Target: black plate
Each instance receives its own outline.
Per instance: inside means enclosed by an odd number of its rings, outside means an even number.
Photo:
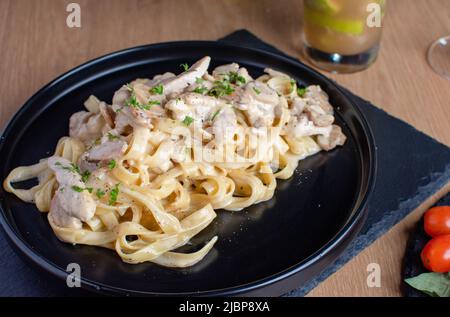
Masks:
[[[214,235],[219,235],[219,240],[210,254],[199,265],[186,269],[168,269],[150,263],[135,265],[124,264],[113,251],[95,247],[70,245],[59,242],[49,226],[45,215],[39,213],[33,205],[24,203],[0,189],[1,223],[11,243],[34,264],[63,279],[67,276],[65,269],[69,263],[75,262],[81,265],[83,287],[108,294],[169,295],[189,294],[196,295],[279,295],[300,286],[335,260],[359,229],[366,213],[366,202],[373,187],[375,167],[374,147],[370,129],[358,108],[333,82],[306,66],[287,58],[262,51],[213,42],[175,42],[133,48],[108,55],[87,63],[63,75],[43,88],[28,101],[13,118],[7,127],[0,142],[0,177],[2,181],[15,166],[32,164],[52,153],[59,138],[68,134],[68,121],[71,114],[82,109],[83,102],[92,93],[102,100],[111,101],[113,92],[125,83],[139,77],[148,77],[167,71],[180,72],[180,63],[190,63],[207,54],[212,57],[212,67],[234,61],[246,67],[253,76],[261,75],[265,67],[270,67],[287,73],[304,85],[319,84],[330,95],[331,103],[337,106],[337,121],[349,138],[345,146],[328,153],[321,153],[302,161],[293,178],[286,181],[280,181],[274,199],[238,212],[219,211],[217,220],[193,240],[193,245],[182,249],[187,251],[195,249]]]

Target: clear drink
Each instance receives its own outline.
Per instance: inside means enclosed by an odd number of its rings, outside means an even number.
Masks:
[[[386,0],[304,0],[304,27],[303,34],[305,53],[313,64],[328,71],[344,73],[359,71],[366,68],[375,61],[378,53],[382,30],[382,22],[386,4]]]

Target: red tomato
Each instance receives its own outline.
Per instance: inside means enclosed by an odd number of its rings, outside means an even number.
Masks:
[[[434,237],[441,235],[450,235],[450,206],[438,206],[431,208],[425,212],[424,217],[424,227],[425,231],[429,236]]]
[[[446,272],[450,272],[450,235],[441,235],[432,239],[427,243],[422,251],[421,256],[422,261],[424,266],[430,271],[443,273]]]

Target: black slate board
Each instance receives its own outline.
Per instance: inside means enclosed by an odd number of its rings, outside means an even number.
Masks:
[[[337,261],[318,276],[312,278],[310,282],[291,292],[286,296],[302,296],[356,255],[423,202],[427,198],[445,185],[450,179],[450,149],[398,119],[394,118],[375,106],[347,91],[349,97],[354,99],[366,117],[372,128],[377,148],[378,169],[376,179],[377,183],[369,205],[369,214],[365,225],[359,235]],[[48,274],[38,272],[28,266],[15,254],[7,243],[2,233],[0,240],[0,296],[50,296],[91,295],[81,290],[68,289],[64,283],[50,279]],[[281,51],[262,41],[247,31],[241,30],[235,32],[220,40],[237,45],[260,49],[284,55]]]
[[[424,221],[422,217],[410,235],[405,254],[403,264],[403,269],[402,276],[403,274],[402,288],[403,294],[408,297],[429,297],[426,294],[412,287],[404,281],[405,279],[417,276],[423,273],[428,272],[422,264],[420,256],[422,250],[431,238],[425,233],[424,226]],[[450,206],[450,194],[448,194],[433,206]]]

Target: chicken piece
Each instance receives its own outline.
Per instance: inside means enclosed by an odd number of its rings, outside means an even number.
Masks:
[[[237,120],[236,115],[230,105],[225,105],[219,109],[213,114],[211,118],[212,122],[212,128],[215,138],[216,142],[219,144],[229,143],[230,140],[232,140],[236,132],[237,124]]]
[[[130,132],[131,127],[138,125],[147,127],[151,127],[151,119],[165,116],[165,111],[160,105],[151,105],[149,110],[143,107],[134,106],[129,104],[131,93],[130,89],[126,86],[122,86],[114,95],[112,108],[116,115],[115,114],[114,128],[121,134]],[[147,105],[150,94],[145,90],[147,90],[143,84],[137,83],[133,88],[135,92],[135,97],[137,102],[144,105]],[[157,100],[155,98],[151,98]]]
[[[212,76],[217,79],[220,80],[227,77],[230,73],[231,72],[237,73],[239,70],[239,65],[236,63],[232,63],[230,64],[222,65],[215,68],[212,73]]]
[[[126,106],[126,102],[130,97],[131,96],[130,91],[126,86],[122,86],[121,88],[114,93],[112,101],[113,106],[115,105],[120,107],[124,107]]]
[[[254,81],[256,82],[251,82],[246,85],[240,97],[238,108],[245,111],[247,118],[252,126],[256,128],[265,127],[270,127],[274,121],[275,115],[275,108],[279,103],[279,96],[275,91],[263,83]]]
[[[49,215],[57,226],[63,227],[80,229],[82,226],[82,221],[86,221],[92,218],[95,212],[96,204],[90,193],[85,188],[85,184],[81,181],[81,176],[73,167],[69,161],[61,157],[52,156],[48,160],[48,166],[55,174],[59,187],[54,196],[51,203]]]
[[[264,72],[272,77],[285,77],[289,78],[291,77],[282,72],[274,70],[270,68],[266,68],[265,67]]]
[[[215,68],[212,74],[214,80],[222,80],[226,79],[230,81],[237,86],[240,86],[253,80],[253,79],[249,74],[246,68],[240,68],[237,63],[228,64],[219,66]],[[237,75],[239,79],[235,78],[234,79],[229,76],[233,73]]]
[[[89,156],[88,152],[84,152],[80,157],[78,161],[78,165],[81,171],[87,171],[92,172],[98,169],[100,166],[99,162],[89,160]]]
[[[300,116],[303,112],[306,106],[306,101],[303,99],[298,97],[294,97],[291,103],[290,112],[291,116]]]
[[[62,199],[60,194],[57,192],[53,198],[50,205],[50,211],[48,215],[53,221],[57,226],[67,228],[82,229],[82,224],[81,220],[75,217],[70,217],[66,211],[67,207],[64,199]]]
[[[201,78],[207,71],[211,58],[207,56],[201,59],[194,64],[186,71],[175,77],[168,78],[160,82],[164,88],[164,94],[168,95],[169,94],[181,92],[183,90],[187,87],[194,84],[196,82],[197,78]]]
[[[313,122],[309,120],[306,115],[303,114],[299,116],[292,116],[289,121],[287,126],[284,127],[286,134],[291,135],[297,138],[307,136],[322,135],[328,137],[332,129],[332,126],[325,127],[321,127],[315,126]]]
[[[333,124],[334,120],[334,118],[333,114],[327,113],[320,106],[316,105],[309,105],[311,106],[306,106],[304,110],[305,113],[308,117],[316,126],[323,127],[329,126]]]
[[[130,84],[132,87],[137,102],[143,105],[148,105],[152,108],[154,108],[154,106],[158,104],[160,105],[164,103],[166,99],[166,97],[163,92],[162,94],[154,93],[151,92],[151,87],[139,82],[134,81]],[[131,107],[136,109],[141,110],[141,109],[135,107]],[[150,105],[150,102],[154,102],[152,103]]]
[[[230,105],[225,103],[225,101],[214,97],[201,95],[194,93],[187,93],[180,96],[179,99],[170,101],[166,104],[166,108],[172,112],[172,116],[175,120],[182,121],[187,117],[190,117],[203,126],[201,127],[210,126],[213,133],[215,135],[216,141],[220,143],[233,137],[237,123],[236,116]]]
[[[99,111],[106,123],[111,129],[114,128],[114,120],[116,115],[111,106],[107,104],[104,102],[100,102],[99,105]]]
[[[101,161],[115,159],[123,155],[125,152],[128,146],[126,142],[122,140],[114,140],[112,141],[107,141],[99,145],[95,146],[87,152],[88,154],[89,160],[97,161]]]
[[[203,75],[202,79],[207,80],[205,81],[210,81],[212,83],[217,80],[215,79],[217,78],[215,78],[210,74],[207,72]]]
[[[247,110],[247,104],[241,103],[241,99],[244,94],[246,85],[241,85],[243,86],[237,86],[233,87],[234,91],[230,94],[221,96],[220,99],[226,102],[234,105],[237,109],[242,110]]]
[[[145,126],[150,126],[151,124],[151,119],[154,118],[160,118],[165,116],[166,115],[164,110],[161,106],[157,105],[152,105],[150,109],[149,110],[132,107],[129,108],[129,112],[131,113],[134,122]]]
[[[105,121],[100,113],[97,114],[89,112],[83,111],[75,113],[71,116],[69,126],[69,135],[80,140],[86,144],[93,140],[94,140],[101,136],[103,127],[106,125]]]
[[[117,132],[122,135],[127,135],[131,133],[133,129],[132,128],[135,122],[131,113],[129,110],[123,110],[126,108],[117,108],[117,107],[113,105],[113,109],[115,109],[116,113],[117,113],[115,119],[114,123],[114,127]]]
[[[248,70],[246,68],[242,67],[238,70],[238,75],[243,77],[244,78],[246,83],[251,82],[249,81],[253,81],[253,79],[248,72]]]
[[[301,100],[305,102],[304,112],[313,123],[317,126],[324,127],[332,125],[334,121],[333,108],[329,102],[328,95],[319,87],[321,86],[313,85],[308,87],[307,87],[304,98],[295,98]]]
[[[199,94],[205,95],[208,91],[214,87],[214,83],[211,81],[205,80],[201,79],[203,80],[198,81],[186,88],[185,92],[195,92]]]
[[[337,125],[333,125],[331,131],[328,135],[319,135],[317,138],[317,142],[321,148],[327,151],[329,151],[333,149],[337,146],[343,146],[347,138],[346,137],[343,133],[341,128]]]
[[[325,113],[329,114],[333,114],[333,108],[329,102],[329,99],[327,93],[322,90],[320,86],[316,85],[312,85],[307,87],[304,98],[306,99],[308,105],[316,105],[320,107]]]
[[[217,98],[203,95],[195,93],[186,93],[179,96],[179,98],[170,100],[164,107],[172,112],[172,118],[176,120],[182,121],[188,116],[192,118],[198,122],[205,122],[209,120],[212,116],[224,102]]]
[[[162,81],[172,78],[176,77],[176,75],[170,72],[166,72],[166,73],[159,75],[154,76],[154,77],[145,84],[149,86],[152,87],[159,85]]]
[[[105,165],[111,160],[116,159],[122,156],[126,151],[128,146],[126,142],[122,140],[107,140],[102,143],[98,145],[93,146],[90,150],[86,152],[80,157],[79,162],[80,169],[83,171],[87,170],[92,172],[100,167]]]

